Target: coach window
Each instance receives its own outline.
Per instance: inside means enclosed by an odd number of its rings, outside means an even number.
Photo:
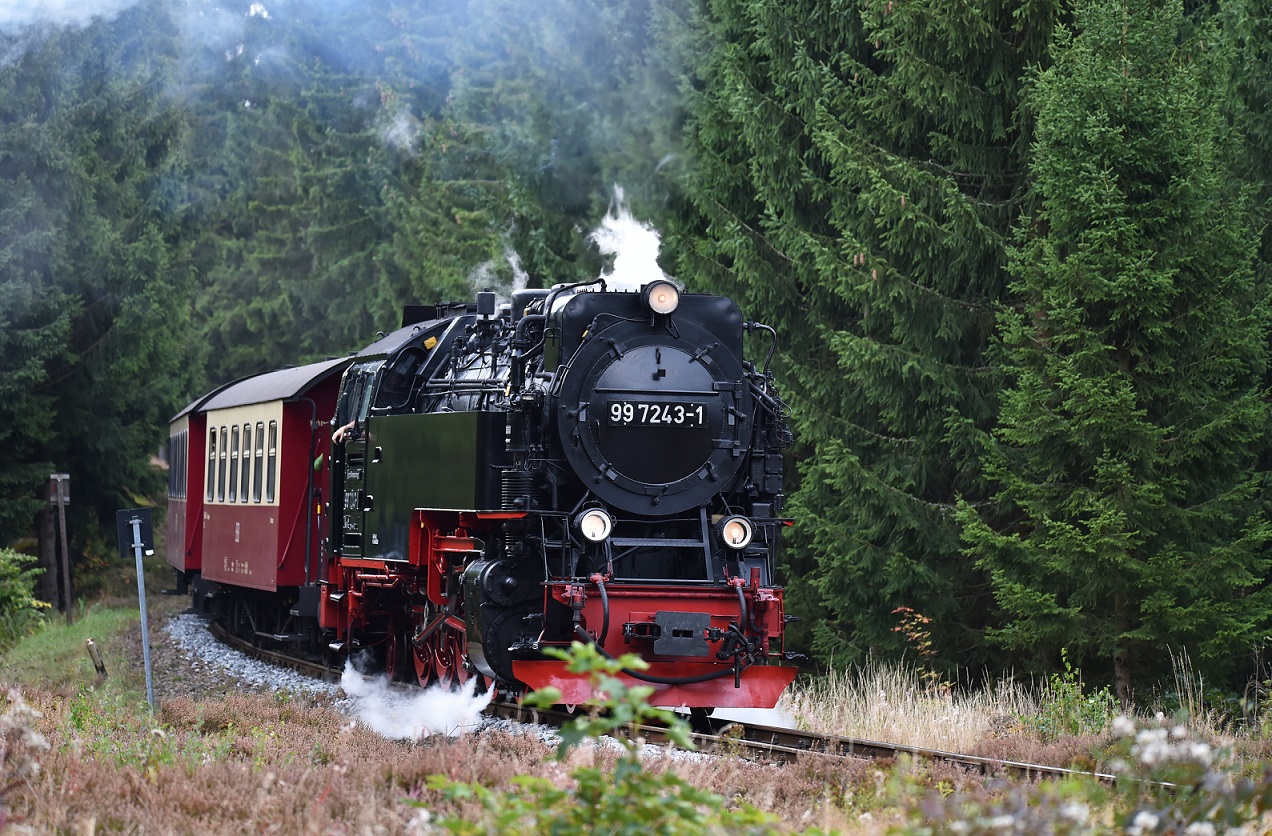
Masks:
[[[180,454],[179,477],[178,484],[180,499],[188,499],[189,449],[189,430],[184,430],[180,435]]]
[[[273,503],[275,499],[275,485],[277,470],[277,421],[269,421],[268,445],[267,450],[268,461],[266,479],[266,503]]]
[[[243,439],[242,444],[242,466],[240,488],[240,502],[245,503],[249,501],[249,491],[252,457],[252,445],[251,424],[244,424],[242,428]]]
[[[262,498],[262,491],[264,472],[264,448],[265,442],[263,422],[256,422],[256,428],[254,477],[252,502],[260,503]]]
[[[208,453],[207,480],[206,491],[206,501],[211,502],[214,497],[215,473],[217,457],[217,432],[215,427],[209,428]]]
[[[228,500],[231,504],[237,500],[238,474],[240,451],[240,432],[239,425],[232,426],[229,474],[229,487]]]
[[[221,442],[221,447],[218,471],[217,494],[217,501],[222,502],[225,500],[226,477],[227,473],[228,449],[229,437],[227,427],[223,426],[220,429]]]

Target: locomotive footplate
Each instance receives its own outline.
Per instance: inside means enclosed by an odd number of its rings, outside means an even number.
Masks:
[[[629,687],[651,685],[654,690],[648,701],[652,705],[662,707],[716,708],[749,707],[772,708],[796,676],[797,668],[778,665],[754,665],[743,670],[736,688],[730,666],[705,662],[654,662],[643,673],[657,677],[676,680],[676,684],[661,684],[635,679],[625,673],[617,677]],[[571,673],[564,662],[553,660],[513,660],[511,664],[516,679],[537,691],[551,686],[561,692],[561,702],[568,704],[585,704],[595,697],[589,675]],[[722,668],[728,674],[721,677]]]

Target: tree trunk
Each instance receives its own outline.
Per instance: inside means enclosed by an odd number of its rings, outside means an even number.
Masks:
[[[1116,634],[1113,657],[1114,681],[1116,695],[1123,709],[1129,709],[1131,704],[1132,688],[1130,665],[1130,649],[1128,643],[1124,637],[1130,628],[1130,615],[1128,601],[1124,595],[1119,594],[1115,596],[1115,626]]]

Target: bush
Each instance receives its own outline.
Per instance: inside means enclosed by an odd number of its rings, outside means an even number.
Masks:
[[[1119,703],[1107,687],[1086,694],[1080,673],[1073,668],[1067,657],[1067,651],[1061,650],[1065,672],[1053,674],[1040,700],[1040,708],[1036,715],[1022,718],[1022,725],[1038,733],[1044,741],[1054,741],[1069,735],[1097,734],[1104,731],[1120,711]]]
[[[481,834],[492,832],[516,834],[669,834],[692,833],[767,834],[781,832],[776,819],[745,804],[731,810],[723,797],[692,787],[674,774],[646,772],[640,757],[640,744],[628,738],[621,738],[622,754],[611,774],[594,767],[579,767],[570,774],[572,784],[561,788],[544,778],[522,776],[513,780],[513,787],[503,792],[433,776],[428,785],[452,800],[477,799],[486,815],[482,821],[473,821],[452,817],[440,819],[436,825],[452,833]],[[684,748],[692,749],[687,725],[673,713],[648,706],[647,700],[654,690],[646,686],[629,687],[617,677],[621,668],[647,668],[640,658],[630,654],[616,660],[601,656],[593,646],[575,642],[569,652],[553,654],[568,662],[571,672],[590,674],[594,693],[602,695],[589,713],[563,726],[557,760],[564,760],[571,747],[631,725],[657,721],[667,724],[669,737]],[[547,688],[528,697],[526,703],[549,707],[560,700],[560,693]]]
[[[8,549],[0,549],[0,651],[9,649],[21,639],[33,633],[43,625],[45,613],[51,606],[35,597],[36,579],[44,570],[33,565],[36,561],[35,557]]]

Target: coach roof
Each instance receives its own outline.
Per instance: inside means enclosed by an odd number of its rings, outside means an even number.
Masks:
[[[184,411],[209,411],[281,400],[286,401],[301,398],[314,386],[333,375],[341,373],[352,360],[349,356],[301,366],[286,368],[245,378],[230,384],[210,394],[203,404],[194,403]]]

